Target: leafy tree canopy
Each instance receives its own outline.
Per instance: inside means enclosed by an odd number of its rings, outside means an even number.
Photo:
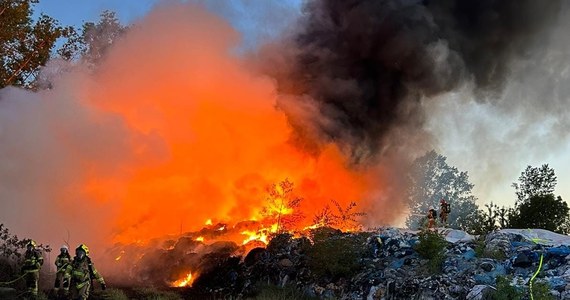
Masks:
[[[0,88],[12,85],[33,89],[39,89],[50,86],[48,82],[41,82],[47,80],[38,77],[41,68],[52,58],[60,58],[66,60],[82,60],[93,66],[100,60],[111,45],[126,31],[127,27],[121,25],[115,13],[111,11],[105,11],[101,14],[99,22],[85,22],[80,30],[70,26],[62,27],[58,21],[49,16],[43,14],[37,19],[33,19],[33,8],[40,0],[0,0]]]
[[[451,205],[451,212],[448,217],[448,225],[452,227],[464,229],[468,228],[477,211],[476,198],[472,193],[473,184],[470,183],[467,172],[461,172],[456,168],[448,165],[445,156],[439,154],[432,150],[421,157],[415,160],[408,177],[409,182],[408,186],[407,195],[409,205],[410,213],[406,221],[406,225],[411,228],[416,228],[420,227],[423,220],[429,209],[432,208],[439,210],[439,200],[443,198]]]
[[[559,196],[555,198],[554,194],[548,194],[544,195],[535,195],[531,197],[526,201],[521,203],[510,218],[510,225],[515,228],[539,228],[561,233],[566,233],[566,228],[565,226],[568,219],[568,215],[570,210],[567,203]]]
[[[516,189],[517,201],[517,206],[528,200],[534,196],[544,196],[553,193],[557,182],[557,178],[555,175],[554,169],[549,167],[548,164],[544,164],[540,167],[533,167],[529,165],[521,174],[519,178],[519,182],[511,184]]]
[[[71,36],[74,32],[73,27],[62,27],[55,19],[43,14],[36,20],[32,20],[33,6],[40,0],[0,0],[0,88],[10,85],[22,86],[28,88],[33,88],[34,79],[38,75],[40,67],[44,65],[52,57],[52,50],[59,38]]]

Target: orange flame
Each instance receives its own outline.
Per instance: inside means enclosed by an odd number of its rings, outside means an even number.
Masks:
[[[182,278],[179,279],[175,281],[171,284],[174,287],[191,287],[194,280],[194,278],[191,272],[190,272]]]
[[[231,52],[239,37],[224,21],[191,5],[181,5],[159,7],[123,38],[115,43],[91,80],[77,88],[84,94],[85,105],[91,109],[96,123],[119,124],[118,136],[113,141],[121,145],[121,153],[105,153],[113,163],[115,173],[95,170],[87,174],[78,189],[97,203],[117,203],[108,222],[116,242],[128,244],[137,241],[144,242],[156,237],[197,230],[217,219],[231,226],[241,221],[253,219],[265,222],[261,212],[264,207],[278,215],[292,215],[294,210],[285,206],[273,206],[267,203],[267,186],[288,179],[293,183],[295,192],[304,199],[299,208],[307,217],[296,224],[298,230],[310,225],[313,215],[335,198],[341,205],[369,197],[370,189],[378,187],[377,177],[371,176],[370,170],[350,168],[346,158],[335,144],[322,144],[319,154],[307,153],[291,143],[292,129],[285,114],[276,108],[278,101],[276,88],[273,82],[252,72],[241,59]],[[258,240],[267,243],[267,234],[278,230],[271,229],[265,233],[242,231],[248,238],[233,240],[237,243]],[[170,35],[163,32],[178,32],[182,35]],[[88,160],[87,167],[95,164]]]

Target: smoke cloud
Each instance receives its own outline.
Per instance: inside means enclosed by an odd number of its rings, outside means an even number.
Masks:
[[[367,171],[346,169],[346,159],[334,144],[323,148],[319,157],[309,155],[289,144],[291,129],[283,112],[275,109],[277,95],[274,80],[252,71],[234,51],[239,43],[238,33],[222,19],[193,3],[176,2],[158,6],[147,16],[135,24],[107,49],[93,69],[80,62],[70,64],[54,61],[44,71],[44,83],[51,89],[33,92],[12,88],[0,90],[0,195],[1,199],[0,220],[20,236],[30,237],[57,247],[67,241],[71,247],[86,242],[96,258],[112,243],[143,244],[153,238],[199,230],[207,220],[229,224],[263,218],[262,210],[267,204],[268,186],[287,179],[294,183],[294,193],[304,198],[299,209],[307,217],[298,224],[301,228],[311,224],[314,215],[335,200],[345,208],[350,202],[366,198],[378,183]],[[237,233],[236,242],[248,238]]]
[[[557,18],[561,1],[542,2],[536,1],[408,1],[400,0],[378,1],[331,1],[307,1],[297,30],[280,46],[287,48],[281,61],[293,65],[267,70],[279,79],[279,93],[291,96],[281,98],[280,107],[288,113],[290,123],[296,129],[297,141],[318,153],[319,144],[314,139],[337,143],[357,162],[380,156],[397,144],[390,138],[392,129],[410,125],[415,136],[421,131],[426,119],[423,103],[437,95],[454,90],[467,83],[471,84],[481,99],[501,93],[515,61],[528,58],[531,50],[543,41],[542,35]],[[272,66],[280,62],[271,54]]]
[[[236,53],[241,37],[227,22],[193,3],[171,2],[159,6],[124,33],[94,68],[54,61],[43,70],[52,89],[34,92],[11,88],[0,90],[0,220],[20,234],[51,244],[67,241],[72,245],[87,243],[98,253],[113,242],[143,244],[150,239],[200,229],[207,220],[230,223],[259,218],[267,196],[266,186],[288,179],[295,184],[295,192],[304,198],[301,209],[307,217],[302,225],[309,225],[313,215],[334,200],[345,206],[352,201],[358,202],[357,210],[368,212],[365,225],[393,224],[405,211],[403,175],[410,161],[432,147],[449,156],[451,163],[469,171],[477,186],[490,191],[493,180],[503,180],[513,175],[504,171],[504,163],[528,158],[517,150],[528,147],[536,158],[548,148],[568,149],[556,143],[556,137],[568,141],[568,62],[569,41],[564,34],[570,26],[564,18],[568,7],[559,1],[504,0],[386,1],[307,1],[301,16],[284,35],[247,54]],[[530,145],[534,138],[549,136],[542,146]]]

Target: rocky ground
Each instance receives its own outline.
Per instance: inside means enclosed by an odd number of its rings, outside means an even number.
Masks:
[[[537,274],[533,282],[533,299],[570,299],[570,237],[538,229],[515,230],[511,229],[500,230],[481,237],[475,237],[458,230],[438,229],[438,234],[422,240],[422,233],[391,228],[383,228],[371,232],[345,233],[331,229],[313,231],[311,236],[298,238],[285,234],[276,237],[265,247],[258,247],[246,252],[235,244],[225,243],[207,248],[181,238],[171,250],[163,250],[153,256],[152,262],[166,271],[176,267],[184,269],[184,263],[189,263],[199,274],[192,287],[175,289],[157,284],[160,280],[152,280],[152,273],[163,279],[163,273],[144,265],[145,259],[140,260],[136,274],[142,274],[144,278],[139,277],[139,284],[151,286],[168,294],[167,298],[152,298],[157,299],[247,299],[259,297],[269,287],[286,289],[295,293],[283,298],[333,299],[530,299],[530,279]],[[96,299],[137,299],[143,296],[141,290],[110,283],[116,290],[122,291],[120,297],[100,292],[94,294]],[[172,265],[164,265],[157,257],[167,257]],[[193,252],[200,247],[200,256]]]
[[[419,242],[419,233],[387,228],[366,234],[366,239],[360,234],[345,234],[328,237],[334,239],[356,240],[365,251],[358,252],[358,268],[335,274],[321,270],[310,263],[312,252],[305,238],[285,240],[270,245],[267,249],[255,249],[246,256],[241,270],[233,269],[223,281],[231,284],[217,287],[211,290],[221,295],[226,294],[243,297],[255,296],[255,285],[261,282],[283,286],[293,286],[308,296],[323,299],[492,299],[494,291],[522,299],[530,298],[529,281],[538,268],[542,257],[541,268],[534,281],[534,299],[570,299],[570,237],[542,230],[502,230],[477,238],[457,230],[440,229],[440,235],[446,239],[442,256],[430,259],[422,258],[416,249]],[[333,265],[335,256],[322,260]],[[497,279],[501,279],[507,285],[497,286]]]

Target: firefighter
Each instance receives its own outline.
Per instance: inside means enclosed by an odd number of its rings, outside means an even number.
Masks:
[[[373,236],[368,238],[368,243],[371,247],[372,253],[374,257],[378,257],[380,254],[383,244],[382,240],[380,236]]]
[[[56,269],[56,277],[54,286],[54,290],[57,294],[60,288],[63,287],[64,293],[67,293],[69,289],[69,276],[66,272],[68,266],[71,261],[71,257],[69,253],[69,249],[67,245],[63,245],[60,249],[60,253],[57,257],[55,261]]]
[[[104,279],[96,270],[89,256],[89,250],[87,246],[82,244],[75,249],[75,256],[72,261],[68,266],[66,272],[70,279],[70,287],[72,299],[86,300],[89,295],[92,280],[98,280],[102,290],[106,290],[106,285]]]
[[[36,298],[38,294],[38,290],[39,272],[43,263],[43,257],[39,250],[35,248],[37,247],[36,241],[30,240],[26,246],[26,251],[24,255],[24,262],[21,270],[25,279],[27,291],[25,292],[33,298]]]
[[[435,227],[435,222],[437,218],[437,214],[436,210],[432,207],[428,212],[427,218],[428,220],[428,224],[427,224],[430,229]]]
[[[441,223],[445,225],[447,223],[448,215],[450,212],[450,204],[446,202],[444,198],[443,197],[440,201],[440,219]]]

